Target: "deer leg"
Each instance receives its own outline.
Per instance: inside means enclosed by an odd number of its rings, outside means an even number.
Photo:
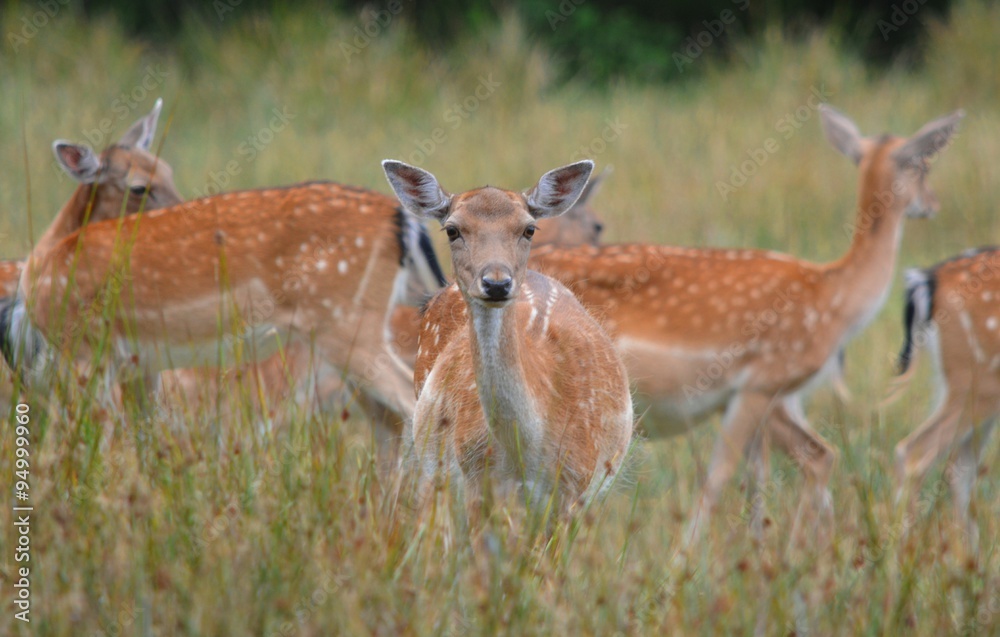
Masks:
[[[836,362],[833,372],[832,384],[834,392],[838,399],[844,404],[850,404],[853,399],[851,392],[844,379],[845,367],[845,352],[842,348],[837,355]]]
[[[898,504],[904,504],[905,492],[908,488],[917,488],[930,466],[953,444],[962,420],[963,400],[955,397],[965,392],[950,392],[944,403],[923,423],[914,431],[897,444],[895,451],[896,463],[897,488],[896,499]]]
[[[361,373],[358,381],[363,391],[368,392],[372,399],[396,414],[401,422],[406,422],[413,417],[416,402],[413,375],[413,370],[402,361],[391,348],[384,344],[360,369]]]
[[[766,516],[766,507],[765,500],[770,471],[770,444],[768,428],[763,426],[753,437],[747,449],[747,460],[749,472],[747,495],[747,510],[749,518],[749,527],[753,538],[759,542],[763,539],[764,520]]]
[[[141,420],[148,420],[155,414],[160,386],[159,374],[142,369],[122,379],[119,383],[123,406],[126,412],[134,415]]]
[[[753,392],[742,392],[734,397],[730,402],[725,415],[721,431],[716,440],[708,470],[708,474],[696,509],[693,513],[684,540],[685,547],[691,545],[704,532],[722,489],[732,476],[751,440],[760,427],[765,422],[772,399],[770,395]]]
[[[978,525],[971,509],[973,491],[977,475],[980,456],[995,423],[995,416],[984,422],[979,431],[972,430],[965,435],[959,445],[955,459],[946,473],[953,496],[956,519],[962,521],[968,545],[974,553],[978,551],[979,539]]]
[[[398,425],[407,423],[413,418],[416,402],[413,377],[413,371],[399,358],[388,344],[380,340],[378,345],[356,345],[348,359],[348,380],[359,389],[364,396],[362,406],[372,419],[380,449],[387,443],[396,439],[402,430]],[[342,369],[343,361],[338,361],[329,352],[337,352],[339,344],[334,339],[321,339],[317,345],[317,350],[333,368]]]
[[[787,399],[777,406],[769,425],[774,445],[794,460],[806,477],[807,493],[799,505],[791,535],[793,545],[800,544],[806,526],[810,526],[820,531],[820,537],[814,537],[814,545],[824,547],[832,529],[833,517],[832,497],[828,486],[837,455],[836,451],[830,444],[811,428],[802,411],[798,399]],[[810,515],[815,517],[811,524],[807,521]]]
[[[401,456],[400,452],[405,422],[397,413],[376,398],[362,390],[358,396],[358,403],[367,416],[371,424],[377,449],[377,458],[380,475],[384,477],[390,473],[392,469],[398,466]]]

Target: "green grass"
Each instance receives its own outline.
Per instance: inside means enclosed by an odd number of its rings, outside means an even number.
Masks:
[[[892,447],[930,411],[927,365],[897,405],[876,409],[891,379],[891,360],[901,341],[899,284],[882,314],[848,349],[847,379],[856,400],[843,407],[824,389],[810,402],[807,415],[842,454],[832,482],[836,513],[833,549],[805,560],[783,554],[803,481],[790,462],[777,458],[765,491],[771,522],[761,546],[753,544],[741,519],[740,479],[734,480],[712,526],[685,570],[670,566],[706,464],[718,421],[712,420],[689,437],[643,443],[629,481],[583,520],[577,536],[558,528],[549,544],[527,531],[518,505],[491,522],[496,551],[476,554],[454,524],[419,524],[407,502],[388,498],[376,479],[369,430],[362,418],[292,413],[286,425],[263,434],[250,418],[159,418],[141,427],[123,424],[68,388],[47,415],[40,396],[32,396],[32,625],[11,622],[14,535],[9,506],[0,507],[0,576],[4,608],[0,634],[80,635],[119,634],[265,635],[390,634],[749,634],[764,615],[763,634],[788,634],[804,615],[813,635],[995,634],[1000,623],[1000,505],[996,442],[989,447],[977,493],[983,552],[978,565],[961,559],[939,466],[920,495],[929,512],[902,547],[892,507]],[[404,14],[349,61],[341,51],[358,19],[325,14],[284,16],[274,23],[231,13],[221,35],[191,23],[175,43],[129,41],[112,22],[80,24],[61,14],[14,54],[9,44],[0,55],[0,256],[22,256],[30,248],[29,212],[36,237],[73,188],[54,171],[49,145],[58,137],[84,142],[102,118],[111,118],[114,138],[163,95],[168,129],[162,149],[183,195],[202,193],[229,161],[239,166],[225,190],[324,178],[388,191],[378,161],[387,157],[420,162],[454,192],[485,183],[526,188],[544,171],[574,159],[582,145],[599,164],[616,167],[596,203],[604,210],[609,240],[766,247],[821,261],[846,251],[855,195],[856,169],[826,144],[813,111],[787,139],[776,128],[780,119],[806,103],[815,88],[869,133],[910,133],[929,119],[963,106],[969,112],[958,137],[935,165],[931,178],[943,205],[936,220],[907,222],[900,266],[924,265],[1000,236],[995,204],[1000,192],[999,9],[968,1],[931,33],[924,67],[874,74],[829,32],[792,40],[775,31],[739,46],[732,60],[699,59],[705,78],[669,87],[618,85],[601,92],[555,83],[555,64],[528,40],[514,18],[489,35],[441,55],[419,49],[407,34]],[[748,181],[724,201],[716,185],[771,136],[780,146]],[[483,77],[500,84],[454,129],[448,109],[474,95]],[[134,109],[116,113],[114,99],[140,85],[151,64],[158,84]],[[14,436],[0,436],[0,476],[13,475]],[[295,115],[282,130],[264,135],[275,108]],[[253,137],[272,137],[251,161],[240,146]],[[9,7],[0,33],[19,28],[22,7]],[[445,137],[424,159],[417,153],[438,127]],[[611,142],[596,144],[609,121],[625,126]]]

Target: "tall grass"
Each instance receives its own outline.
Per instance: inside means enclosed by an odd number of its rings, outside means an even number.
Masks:
[[[284,426],[262,433],[251,419],[199,414],[130,425],[81,401],[43,412],[44,397],[29,396],[36,420],[32,450],[32,622],[30,629],[3,616],[0,633],[57,635],[128,634],[602,634],[749,634],[787,634],[808,624],[812,634],[994,634],[1000,624],[1000,568],[994,540],[1000,533],[997,472],[981,475],[977,494],[984,553],[977,564],[961,559],[939,471],[931,476],[921,498],[928,512],[906,544],[900,542],[890,480],[892,446],[928,414],[929,375],[918,376],[903,402],[878,410],[901,336],[898,288],[879,319],[847,349],[847,379],[856,399],[844,407],[822,390],[807,409],[812,421],[842,452],[832,485],[837,513],[835,546],[817,556],[793,559],[784,552],[802,482],[793,465],[779,458],[765,491],[771,522],[761,546],[748,539],[740,487],[734,482],[711,529],[685,569],[670,562],[695,498],[717,424],[711,421],[689,437],[645,443],[631,483],[583,519],[579,535],[558,528],[551,539],[525,532],[518,506],[492,521],[492,550],[475,552],[457,525],[418,523],[406,502],[389,498],[375,471],[370,433],[351,405],[335,416],[293,412]],[[9,45],[0,56],[0,255],[22,256],[40,232],[73,188],[53,167],[49,145],[57,137],[108,144],[162,95],[167,129],[162,151],[183,194],[288,183],[320,177],[387,191],[378,161],[389,156],[422,164],[455,192],[484,183],[527,187],[544,171],[583,154],[616,169],[599,197],[610,240],[765,247],[824,261],[846,250],[855,194],[856,168],[826,145],[808,98],[815,91],[856,119],[866,133],[910,133],[933,117],[963,106],[969,114],[956,140],[935,165],[931,179],[943,203],[938,219],[907,223],[900,265],[922,265],[1000,236],[994,202],[1000,194],[1000,75],[996,74],[1000,12],[995,5],[967,1],[930,33],[924,67],[874,74],[830,32],[792,40],[777,30],[737,46],[732,59],[699,58],[707,72],[702,80],[664,87],[618,85],[599,92],[557,83],[555,62],[526,38],[516,19],[445,54],[430,54],[408,37],[405,11],[348,60],[344,52],[362,18],[312,12],[268,21],[233,13],[221,35],[192,21],[176,43],[130,41],[113,22],[76,23],[67,9],[15,53]],[[717,186],[770,137],[780,146],[743,186],[723,199]],[[11,509],[0,506],[3,580],[13,579]],[[13,475],[13,436],[0,436],[0,475]],[[156,84],[134,107],[115,110],[119,96],[137,87]],[[785,138],[779,120],[801,108],[802,122]],[[19,28],[23,6],[5,12],[2,33]],[[110,118],[111,135],[92,134],[103,118]],[[274,108],[287,115],[281,130],[273,130]],[[992,444],[984,465],[996,465],[998,445]]]

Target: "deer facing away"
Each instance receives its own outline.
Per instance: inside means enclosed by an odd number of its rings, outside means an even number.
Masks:
[[[772,444],[792,457],[806,475],[808,487],[794,525],[802,530],[806,516],[832,516],[832,503],[827,486],[835,462],[836,450],[811,428],[800,405],[806,392],[839,366],[839,351],[876,315],[890,289],[904,216],[927,216],[939,206],[926,181],[929,159],[942,149],[957,127],[961,112],[931,122],[911,137],[863,137],[854,123],[830,107],[821,107],[821,120],[829,142],[859,166],[857,219],[848,253],[832,263],[813,263],[769,251],[733,249],[689,249],[638,244],[572,248],[547,247],[536,251],[533,262],[538,269],[570,286],[586,306],[603,318],[650,413],[642,422],[651,437],[685,432],[714,411],[724,410],[722,429],[717,437],[697,510],[693,512],[687,542],[697,537],[743,455],[748,453],[758,480],[766,479],[768,449]],[[761,517],[758,510],[751,525],[759,533]]]
[[[906,274],[905,341],[899,357],[899,370],[908,381],[915,347],[926,346],[935,367],[938,399],[938,405],[931,416],[898,444],[895,451],[898,499],[904,499],[908,487],[917,486],[934,462],[954,448],[955,456],[945,473],[952,493],[956,517],[963,523],[969,546],[977,551],[979,532],[971,507],[979,460],[1000,411],[1000,248],[990,247],[970,251],[926,269],[909,270]]]

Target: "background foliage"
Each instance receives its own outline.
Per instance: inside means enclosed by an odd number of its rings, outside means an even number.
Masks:
[[[774,25],[801,32],[826,24],[839,32],[848,46],[861,51],[866,59],[885,64],[901,58],[918,58],[926,38],[925,19],[942,17],[950,4],[948,0],[898,0],[819,2],[815,0],[686,0],[667,2],[654,0],[496,0],[486,2],[398,0],[413,9],[406,12],[417,36],[427,45],[443,51],[471,33],[480,33],[493,28],[506,16],[515,14],[523,20],[530,39],[561,58],[564,77],[582,78],[597,85],[621,77],[651,81],[679,80],[684,76],[672,54],[685,46],[687,39],[711,28],[725,10],[734,12],[723,33],[714,33],[727,49],[732,35],[759,35]],[[193,20],[221,26],[231,9],[269,17],[290,12],[325,12],[331,9],[343,13],[386,10],[389,0],[336,0],[328,4],[312,0],[281,2],[273,0],[188,0],[135,3],[122,0],[86,0],[80,12],[89,17],[113,15],[130,34],[156,39],[175,35]],[[902,30],[900,20],[919,13],[922,17]]]

